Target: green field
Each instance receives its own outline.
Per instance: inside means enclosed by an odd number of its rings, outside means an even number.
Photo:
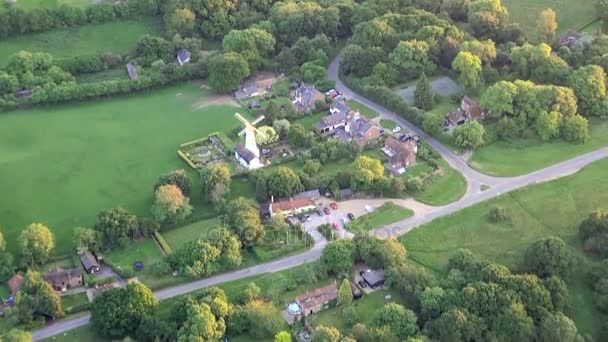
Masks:
[[[416,193],[411,196],[421,202],[435,206],[446,205],[456,201],[466,194],[467,186],[466,179],[457,171],[449,166],[442,158],[439,162],[439,164],[442,170],[442,175],[436,178],[435,181],[427,185],[422,192]],[[408,173],[406,171],[406,177],[408,177]]]
[[[533,242],[542,237],[557,235],[570,244],[577,255],[580,264],[569,282],[572,310],[572,315],[581,331],[591,334],[597,338],[606,317],[597,312],[594,306],[594,299],[585,283],[587,267],[595,261],[582,254],[580,243],[577,236],[579,223],[592,211],[598,208],[606,208],[608,201],[608,160],[603,160],[587,167],[576,175],[509,193],[449,216],[438,219],[411,232],[401,238],[408,251],[410,259],[430,269],[442,273],[445,269],[448,259],[458,248],[467,248],[489,260],[504,264],[516,271],[521,262],[525,249]],[[488,213],[493,206],[501,206],[506,208],[511,217],[510,222],[493,223],[488,220]]]
[[[387,202],[370,213],[359,217],[347,224],[347,229],[357,232],[366,232],[370,230],[375,229],[412,217],[415,213],[411,210],[397,205],[392,202]]]
[[[94,2],[98,2],[100,1],[86,0],[18,0],[15,4],[16,7],[25,10],[30,10],[43,8],[44,9],[53,9],[57,8],[62,5],[67,5],[75,7],[79,7],[84,8],[90,5]],[[0,6],[0,11],[5,10],[4,1]]]
[[[86,292],[82,292],[73,294],[60,297],[61,301],[62,308],[68,313],[73,312],[74,309],[81,307],[88,304],[89,302]]]
[[[192,83],[171,87],[151,93],[134,95],[103,101],[8,113],[0,117],[0,187],[7,196],[0,198],[0,216],[10,252],[17,252],[16,239],[20,231],[32,222],[43,222],[53,229],[56,240],[56,255],[70,252],[73,227],[92,225],[99,210],[122,206],[140,215],[149,215],[153,194],[152,187],[160,175],[176,168],[190,169],[175,154],[179,144],[202,137],[214,131],[228,131],[240,125],[233,115],[236,108],[229,105],[216,106],[197,109],[210,96],[209,92],[199,89],[199,84]],[[200,192],[193,191],[191,202],[197,215],[203,212],[214,213],[210,207],[201,203]],[[198,189],[198,177],[191,171],[195,184],[194,189]],[[238,189],[240,184],[233,186]]]
[[[352,110],[357,111],[362,115],[368,118],[374,118],[378,116],[378,113],[373,110],[365,105],[357,101],[353,100],[347,100],[346,102],[347,104]]]
[[[508,9],[510,21],[520,23],[522,27],[531,37],[535,36],[536,29],[539,15],[542,10],[547,8],[551,8],[557,13],[558,27],[558,32],[566,32],[569,30],[578,30],[598,16],[595,7],[596,0],[584,0],[574,3],[568,0],[503,0],[502,3]]]
[[[161,29],[159,20],[152,18],[141,18],[137,20],[111,22],[99,24],[91,24],[70,28],[35,34],[11,37],[3,40],[0,46],[0,65],[5,65],[9,56],[21,50],[33,52],[47,52],[56,57],[71,57],[81,55],[87,55],[102,52],[127,53],[133,49],[138,39],[145,34],[160,35]]]
[[[608,121],[594,118],[590,120],[591,139],[585,144],[574,144],[560,140],[553,142],[543,143],[537,138],[533,138],[511,142],[496,142],[480,148],[474,152],[469,164],[474,168],[484,173],[499,176],[515,176],[525,174],[599,148],[608,146]]]
[[[394,121],[389,119],[381,119],[380,122],[381,127],[392,131],[397,125],[398,124]]]
[[[174,251],[190,241],[196,240],[200,238],[204,238],[212,229],[221,227],[221,220],[218,218],[199,221],[183,227],[172,229],[162,233],[162,234],[165,239],[173,249]]]

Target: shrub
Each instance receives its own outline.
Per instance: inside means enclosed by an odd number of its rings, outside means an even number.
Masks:
[[[510,216],[507,210],[503,207],[497,206],[495,206],[490,209],[489,217],[492,222],[496,222],[497,223],[506,221],[510,219]]]
[[[173,253],[173,249],[172,248],[162,235],[159,232],[155,231],[154,231],[153,235],[156,240],[160,246],[161,248],[165,253],[165,254],[169,255]]]

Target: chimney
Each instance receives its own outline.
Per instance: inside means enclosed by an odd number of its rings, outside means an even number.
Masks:
[[[271,195],[271,203],[274,203],[274,197],[275,196]]]

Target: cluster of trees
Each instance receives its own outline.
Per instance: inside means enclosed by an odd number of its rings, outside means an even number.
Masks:
[[[157,0],[131,0],[127,2],[122,2],[115,4],[101,3],[96,5],[90,6],[85,9],[64,4],[55,9],[38,8],[28,11],[26,11],[14,5],[7,10],[0,13],[0,38],[5,38],[9,36],[40,32],[83,25],[89,23],[99,23],[130,18],[144,15],[149,16],[159,14],[161,1]]]
[[[567,140],[577,143],[585,143],[589,138],[588,120],[578,114],[577,97],[572,89],[553,85],[538,85],[528,81],[518,80],[514,82],[501,81],[488,88],[481,98],[481,105],[489,110],[492,116],[500,119],[498,125],[498,136],[502,139],[508,139],[522,136],[530,131],[534,132],[543,140],[550,140],[556,137],[561,136]]]
[[[0,282],[4,283],[13,276],[14,272],[14,260],[12,254],[6,250],[6,241],[3,234],[1,226],[0,229]]]
[[[45,281],[40,273],[32,271],[28,271],[25,276],[22,286],[16,297],[16,308],[8,315],[11,317],[16,317],[19,323],[26,326],[30,324],[34,321],[41,318],[44,319],[50,318],[55,319],[63,317],[64,313],[61,304],[61,300],[57,293],[50,284]]]
[[[599,209],[590,214],[588,218],[583,221],[579,227],[579,237],[583,244],[583,247],[586,252],[597,255],[603,258],[608,257],[608,211]]]

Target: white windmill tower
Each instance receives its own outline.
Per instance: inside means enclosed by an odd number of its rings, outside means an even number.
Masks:
[[[237,144],[235,152],[235,156],[241,165],[249,169],[254,169],[262,167],[264,166],[260,161],[260,152],[256,142],[255,135],[258,131],[254,125],[265,119],[263,115],[252,122],[249,121],[239,113],[235,113],[235,117],[245,125],[245,128],[237,135],[241,136],[245,135],[245,145]]]

